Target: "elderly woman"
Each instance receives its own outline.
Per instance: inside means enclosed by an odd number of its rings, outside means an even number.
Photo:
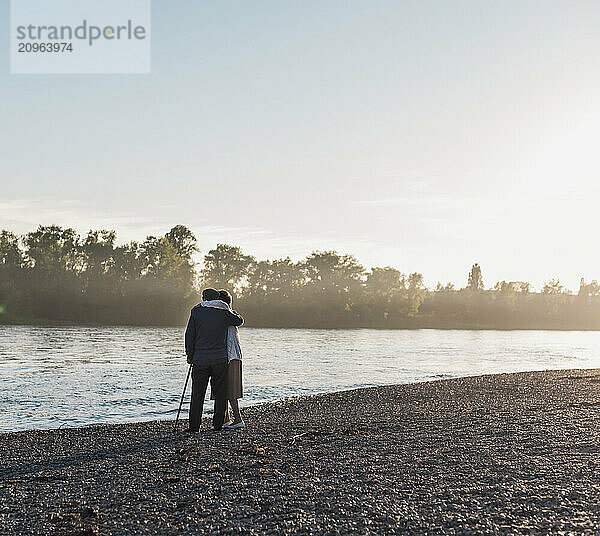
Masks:
[[[239,331],[237,327],[230,326],[227,336],[227,346],[229,363],[228,367],[227,390],[227,398],[233,413],[233,421],[229,415],[229,407],[226,410],[224,429],[237,429],[245,426],[239,407],[238,399],[243,397],[242,374],[242,354],[239,337]],[[201,306],[225,309],[230,309],[232,302],[232,295],[226,290],[219,290],[219,300],[214,300],[202,302]],[[215,398],[211,393],[211,399]]]

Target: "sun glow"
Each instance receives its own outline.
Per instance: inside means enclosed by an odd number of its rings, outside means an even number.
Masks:
[[[600,108],[573,127],[556,138],[554,142],[549,145],[547,149],[536,161],[525,177],[526,181],[543,190],[557,193],[568,191],[580,193],[584,195],[597,188],[600,175],[600,154],[598,150],[598,139],[600,139]]]

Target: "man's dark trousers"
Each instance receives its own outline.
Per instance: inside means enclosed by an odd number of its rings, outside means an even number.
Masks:
[[[202,417],[204,401],[209,379],[211,382],[211,387],[215,400],[214,405],[213,426],[215,430],[221,430],[223,426],[226,407],[226,385],[228,369],[228,364],[226,360],[222,363],[206,365],[193,365],[192,376],[192,393],[189,416],[189,429],[193,431],[198,431],[200,427]]]

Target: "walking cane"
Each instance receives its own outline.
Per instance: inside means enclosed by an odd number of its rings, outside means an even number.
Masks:
[[[190,364],[190,365],[186,379],[178,411],[173,431],[175,433],[177,429],[178,422],[183,402],[189,379],[192,369],[193,364]]]

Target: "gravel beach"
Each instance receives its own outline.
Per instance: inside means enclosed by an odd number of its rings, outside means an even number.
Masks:
[[[406,385],[372,388],[294,399],[245,409],[246,429],[216,433],[209,431],[207,420],[199,437],[173,436],[173,421],[6,434],[0,435],[0,535],[30,535],[329,534],[600,534],[600,370],[569,370],[485,376]]]

